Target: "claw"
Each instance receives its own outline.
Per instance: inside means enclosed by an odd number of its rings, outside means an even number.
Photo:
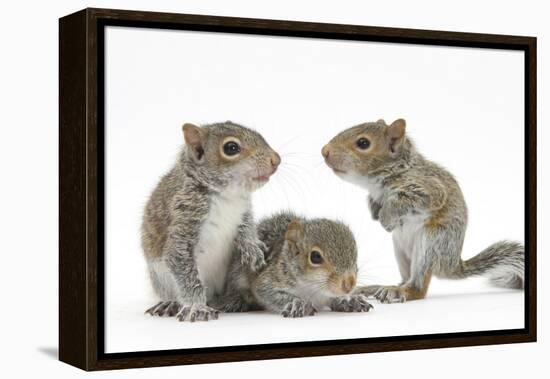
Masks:
[[[360,294],[356,294],[348,297],[343,297],[335,298],[330,306],[331,310],[339,312],[367,312],[373,307],[367,300],[367,296]]]
[[[150,314],[152,316],[155,314],[153,313],[157,307],[163,303],[164,302],[158,302],[158,303],[154,305],[154,306],[147,309],[144,313],[146,314]]]
[[[198,304],[189,305],[183,306],[177,314],[176,317],[179,321],[187,321],[191,322],[200,321],[206,321],[216,319],[218,318],[219,311],[206,305]]]
[[[152,307],[146,310],[145,313],[154,316],[174,316],[179,308],[179,304],[174,301],[161,301]]]
[[[266,264],[264,254],[264,252],[261,247],[262,246],[254,245],[252,246],[254,247],[247,251],[243,251],[241,257],[241,262],[243,266],[249,267],[252,271],[256,272],[262,269]]]
[[[315,309],[311,303],[300,299],[296,299],[286,304],[281,313],[283,317],[299,318],[306,316],[311,316],[315,314]]]
[[[385,304],[398,302],[402,303],[406,301],[406,298],[401,287],[395,286],[389,286],[385,287],[381,287],[373,296],[381,302]]]

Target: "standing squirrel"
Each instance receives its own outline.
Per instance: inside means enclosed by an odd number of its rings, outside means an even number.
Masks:
[[[150,314],[176,316],[179,321],[187,321],[217,319],[219,311],[208,306],[206,301],[224,289],[226,274],[234,251],[238,252],[239,262],[255,271],[265,266],[264,253],[265,246],[258,238],[251,210],[251,193],[266,183],[279,166],[280,158],[258,132],[228,121],[199,127],[191,124],[183,125],[185,145],[174,166],[160,181],[146,205],[142,226],[142,243],[153,288],[162,301],[145,311]]]
[[[342,223],[324,219],[314,219],[308,220],[298,217],[290,212],[283,212],[264,219],[258,226],[258,236],[267,247],[266,254],[267,265],[261,271],[254,271],[242,266],[238,259],[233,259],[225,293],[214,298],[212,306],[225,312],[240,312],[264,309],[279,313],[285,317],[305,317],[327,308],[333,311],[346,312],[368,312],[372,307],[363,294],[350,294],[355,289],[357,270],[357,250],[354,237],[350,229]]]
[[[459,279],[477,275],[487,275],[494,285],[510,288],[524,288],[524,247],[521,243],[501,241],[490,246],[474,257],[465,261],[460,258],[467,224],[467,209],[460,187],[452,175],[440,166],[424,158],[405,134],[405,120],[399,119],[388,125],[382,120],[364,123],[341,132],[321,149],[326,163],[338,177],[368,190],[368,206],[374,220],[379,220],[384,229],[392,234],[395,255],[402,280],[398,286],[370,286],[359,288],[357,292],[373,296],[383,303],[402,302],[406,300],[422,299],[426,296],[431,276],[452,279]]]

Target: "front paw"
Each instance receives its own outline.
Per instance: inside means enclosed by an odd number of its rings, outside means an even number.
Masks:
[[[192,304],[190,305],[183,305],[177,314],[176,317],[178,321],[188,321],[192,322],[197,321],[206,321],[218,319],[219,311],[206,305],[200,304]]]
[[[331,311],[342,312],[366,312],[370,311],[373,307],[367,300],[367,296],[360,294],[356,294],[349,296],[344,296],[333,299],[332,303],[330,305]]]
[[[386,231],[391,232],[400,224],[400,222],[399,218],[395,215],[393,213],[389,207],[382,207],[379,213],[379,220],[382,226]]]
[[[377,220],[379,220],[379,215],[381,207],[381,204],[373,200],[373,199],[369,197],[368,202],[368,204],[372,219],[376,221]]]
[[[375,293],[382,287],[379,285],[369,285],[365,286],[357,286],[353,292],[351,292],[355,295],[363,295],[367,297],[367,298],[374,297]]]
[[[294,300],[286,304],[281,313],[282,316],[285,317],[295,318],[307,316],[313,316],[316,311],[311,302],[305,301],[301,299],[294,299]]]
[[[398,302],[402,303],[406,301],[406,293],[404,287],[394,286],[380,286],[379,290],[373,296],[382,303],[394,303]]]
[[[241,264],[246,267],[250,268],[252,271],[256,272],[262,269],[266,264],[264,252],[267,250],[266,246],[263,242],[258,240],[256,243],[247,245],[245,248],[241,249]]]

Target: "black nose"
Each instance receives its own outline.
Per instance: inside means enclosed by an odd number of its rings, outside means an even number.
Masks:
[[[322,149],[321,152],[325,159],[329,157],[330,152],[329,147],[329,145],[325,145]]]

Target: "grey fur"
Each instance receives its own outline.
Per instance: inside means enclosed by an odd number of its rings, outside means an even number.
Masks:
[[[524,284],[524,249],[523,245],[517,242],[509,241],[499,241],[488,247],[476,256],[468,260],[462,262],[462,270],[461,274],[465,277],[483,275],[487,275],[495,286],[510,288],[523,288]]]
[[[197,250],[201,232],[213,208],[213,199],[221,199],[219,204],[231,204],[233,199],[226,196],[237,196],[246,206],[244,214],[234,216],[241,218],[234,235],[234,249],[241,263],[253,271],[264,266],[263,245],[258,239],[250,205],[250,193],[261,185],[254,177],[271,175],[280,161],[278,156],[257,132],[229,121],[200,127],[187,124],[192,129],[195,137],[200,136],[200,143],[188,143],[182,150],[174,167],[162,178],[150,197],[145,209],[142,226],[142,244],[149,270],[152,286],[162,302],[145,311],[152,315],[172,315],[177,307],[177,320],[206,320],[218,318],[218,311],[206,305],[210,290],[201,280],[197,266],[198,255],[208,253]],[[229,137],[239,139],[247,155],[233,161],[223,157],[220,145]],[[227,195],[229,186],[233,186],[237,189]],[[226,273],[228,267],[219,267],[220,272]],[[209,221],[211,229],[216,227],[215,221]],[[225,209],[217,209],[222,215]],[[204,276],[212,273],[200,273]]]
[[[374,296],[382,302],[400,302],[424,297],[432,274],[443,278],[458,279],[476,275],[487,275],[495,285],[513,288],[523,288],[524,276],[524,247],[520,243],[503,241],[495,243],[473,258],[465,261],[460,258],[467,224],[467,209],[462,192],[456,180],[447,170],[422,156],[416,149],[412,141],[404,134],[405,120],[398,120],[389,126],[382,120],[375,122],[362,124],[343,131],[331,140],[322,150],[326,163],[342,178],[369,190],[368,205],[372,218],[379,221],[385,230],[392,233],[395,255],[402,278],[401,284],[397,286],[370,286],[358,288],[356,292]],[[370,139],[369,149],[362,150],[354,143],[361,137]]]
[[[325,219],[313,219],[307,220],[290,212],[281,212],[265,219],[258,225],[258,235],[266,247],[266,267],[257,272],[253,272],[240,264],[238,259],[233,260],[225,293],[213,299],[210,305],[225,312],[240,312],[264,309],[279,313],[285,317],[301,317],[313,315],[317,311],[328,308],[334,311],[349,312],[368,312],[372,307],[363,294],[351,295],[344,293],[340,286],[345,282],[351,285],[349,292],[355,284],[357,251],[354,237],[350,229],[342,223]],[[325,262],[322,267],[314,267],[309,260],[311,249],[317,249],[322,252]],[[291,224],[298,221],[301,226],[301,235],[295,240],[290,238],[287,234]]]

